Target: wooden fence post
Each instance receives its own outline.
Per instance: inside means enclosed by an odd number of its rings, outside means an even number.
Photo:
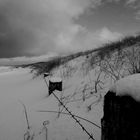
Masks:
[[[104,102],[104,115],[102,119],[101,118],[102,131],[101,140],[140,140],[140,101],[135,99],[132,95],[128,93],[120,95],[117,93],[117,89],[116,91],[111,91],[111,90],[105,95]],[[133,88],[130,92],[134,91],[135,94],[137,89]],[[137,92],[137,97],[140,97],[138,94]],[[121,91],[118,86],[119,91]],[[138,84],[140,85],[140,81]],[[140,90],[139,93],[140,95]],[[131,89],[131,87],[129,88]],[[128,89],[127,91],[129,91]]]

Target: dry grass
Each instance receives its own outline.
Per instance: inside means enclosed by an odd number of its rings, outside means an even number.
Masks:
[[[82,52],[80,52],[66,56],[60,57],[55,57],[51,59],[46,62],[40,62],[26,65],[16,66],[19,67],[23,67],[23,68],[27,67],[31,68],[31,72],[34,72],[35,76],[35,77],[40,75],[46,72],[50,73],[50,72],[56,68],[57,68],[62,65],[65,64],[70,61],[77,58],[82,56],[86,56],[87,60],[86,63],[90,63],[89,64],[91,68],[96,62],[97,57],[98,58],[101,60],[102,60],[106,57],[112,56],[111,55],[116,51],[119,53],[117,54],[121,54],[122,50],[132,47],[137,45],[138,47],[140,44],[140,35],[135,35],[137,36],[129,36],[122,39],[118,41],[105,44],[100,47],[95,49],[89,50]]]

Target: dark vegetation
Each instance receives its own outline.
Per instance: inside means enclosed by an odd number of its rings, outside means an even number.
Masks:
[[[82,52],[80,52],[66,56],[60,57],[62,56],[55,57],[51,59],[46,62],[41,62],[30,64],[19,66],[25,68],[25,67],[29,67],[33,70],[31,72],[35,71],[35,75],[38,76],[46,72],[50,72],[49,73],[54,69],[64,64],[65,64],[70,61],[79,57],[86,56],[86,57],[89,61],[88,62],[90,65],[91,66],[99,61],[104,60],[107,56],[108,58],[110,57],[114,54],[113,53],[117,52],[119,56],[125,57],[123,56],[123,52],[126,48],[129,52],[134,53],[136,46],[138,50],[139,49],[140,41],[140,35],[137,35],[133,36],[129,36],[122,39],[118,41],[105,44],[98,48]],[[140,70],[136,70],[136,72],[138,71]],[[126,53],[125,55],[127,55]],[[17,67],[19,67],[18,65]],[[132,50],[129,50],[130,49]]]
[[[30,67],[32,69],[32,73],[34,71],[36,71],[36,76],[38,76],[46,72],[50,73],[52,70],[60,66],[61,65],[65,64],[70,61],[81,56],[83,56],[87,55],[90,51],[85,51],[87,52],[79,52],[74,54],[68,55],[70,56],[59,57],[55,57],[51,59],[46,62],[41,62],[30,64],[19,66],[15,66],[18,67],[24,67],[22,68]]]

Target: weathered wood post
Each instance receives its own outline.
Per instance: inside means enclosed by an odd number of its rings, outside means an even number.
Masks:
[[[62,91],[62,79],[58,77],[52,77],[51,79],[50,77],[49,84],[49,95],[52,95],[50,94],[56,90],[61,91]]]
[[[102,135],[101,140],[140,140],[140,74],[135,74],[122,79],[115,83],[108,92],[105,96],[104,103],[104,115],[101,121],[102,127]]]
[[[49,97],[52,93],[52,92],[56,91],[54,90],[62,91],[62,79],[58,77],[51,77],[49,78],[49,82],[48,84],[45,78],[51,75],[48,73],[44,73],[44,79],[46,84],[48,88]]]
[[[48,130],[47,126],[49,123],[48,119],[47,121],[45,121],[43,122],[43,126],[45,130],[46,140],[48,140]]]

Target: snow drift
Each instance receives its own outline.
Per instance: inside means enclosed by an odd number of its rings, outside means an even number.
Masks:
[[[41,76],[35,79],[33,79],[29,69],[17,68],[19,69],[8,70],[10,71],[0,74],[0,140],[18,140],[23,139],[23,135],[24,135],[27,129],[26,119],[25,118],[24,109],[21,103],[22,101],[26,105],[29,121],[31,128],[32,132],[34,132],[35,136],[34,140],[44,140],[45,138],[44,134],[39,135],[39,133],[42,129],[42,125],[43,121],[49,120],[50,122],[48,129],[48,139],[53,140],[57,139],[58,140],[73,139],[77,139],[84,140],[89,138],[74,121],[68,116],[64,115],[60,115],[60,119],[57,119],[57,114],[49,113],[40,113],[36,111],[41,110],[51,110],[58,111],[58,103],[56,99],[52,95],[48,98],[46,98],[48,94],[48,90]],[[88,98],[85,103],[81,105],[81,102],[76,102],[72,104],[67,103],[67,107],[75,114],[85,118],[99,125],[100,125],[100,119],[102,116],[102,104],[98,104],[89,114],[86,110],[86,105],[91,102],[91,97],[88,101]],[[92,133],[96,140],[100,140],[100,129],[93,125],[87,122],[81,120],[81,123],[87,128],[90,133]],[[70,81],[64,81],[67,88],[63,93],[73,93],[74,91],[73,85],[76,85],[76,81],[77,77],[74,77],[68,80]],[[60,97],[60,93],[56,92],[57,96]],[[95,100],[93,96],[92,101]],[[75,82],[71,82],[74,80]]]

